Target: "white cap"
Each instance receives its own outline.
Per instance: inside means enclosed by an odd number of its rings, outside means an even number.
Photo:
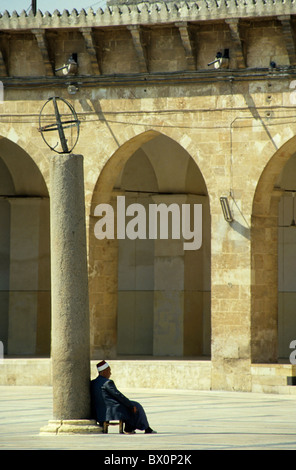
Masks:
[[[109,366],[109,364],[105,361],[104,360],[102,361],[97,364],[97,368],[98,372],[102,371],[108,368]]]

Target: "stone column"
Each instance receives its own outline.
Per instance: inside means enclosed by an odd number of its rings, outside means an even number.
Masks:
[[[274,197],[271,201],[270,208],[270,213],[266,215],[253,216],[252,223],[252,296],[251,300],[252,304],[251,319],[251,355],[253,363],[276,363],[278,360],[278,198]]]
[[[204,307],[203,303],[204,293],[204,272],[205,258],[204,246],[189,250],[184,247],[185,240],[182,235],[183,225],[180,229],[180,237],[173,239],[171,235],[171,227],[169,227],[169,239],[160,239],[159,232],[155,244],[154,285],[154,324],[153,355],[158,356],[164,355],[179,356],[194,356],[203,354],[203,338],[204,322],[203,315]],[[179,212],[180,216],[180,224],[182,225],[182,217],[183,205],[189,206],[191,210],[191,230],[194,218],[193,211],[194,204],[206,204],[206,197],[175,194],[173,195],[161,195],[152,197],[153,201],[159,206],[163,204],[168,207],[174,205],[176,210],[175,215]],[[165,221],[165,211],[160,217],[159,224]],[[194,221],[202,229],[202,219]],[[174,226],[177,227],[175,218]]]
[[[230,205],[234,212],[234,221],[230,224],[224,220],[218,198],[214,199],[211,206],[212,236],[212,257],[211,264],[212,268],[211,283],[211,331],[212,337],[211,342],[212,390],[251,391],[252,386],[250,368],[251,363],[250,348],[250,333],[251,329],[250,318],[251,309],[250,300],[250,280],[252,274],[250,260],[250,232],[245,219],[240,217],[239,213],[235,211],[234,203]]]
[[[40,432],[99,432],[99,427],[90,419],[90,350],[89,327],[88,284],[86,238],[84,196],[83,161],[82,155],[64,154],[52,156],[50,164],[51,176],[50,190],[51,226],[51,278],[52,300],[52,352],[53,420]]]
[[[183,242],[182,238],[176,239],[171,239],[171,225],[169,228],[169,239],[160,239],[159,226],[155,243],[154,284],[154,325],[153,354],[156,356],[168,355],[182,357],[184,350],[184,272],[185,270]],[[152,198],[157,205],[163,204],[169,206],[174,203],[180,208],[182,204],[186,202],[186,195],[159,195]],[[159,223],[165,222],[165,218],[159,215]]]

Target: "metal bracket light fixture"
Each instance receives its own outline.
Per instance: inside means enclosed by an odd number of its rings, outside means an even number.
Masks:
[[[221,196],[220,199],[221,206],[224,217],[225,220],[230,223],[231,222],[233,222],[233,218],[231,210],[229,205],[228,198],[225,196]]]
[[[63,65],[63,66],[56,69],[55,68],[55,72],[62,70],[64,75],[74,75],[76,74],[78,70],[77,53],[72,53],[72,54],[69,58],[66,64]]]
[[[224,68],[228,68],[229,64],[229,49],[225,49],[223,53],[219,51],[216,55],[215,60],[208,63],[208,66],[214,65],[214,68],[217,69]]]

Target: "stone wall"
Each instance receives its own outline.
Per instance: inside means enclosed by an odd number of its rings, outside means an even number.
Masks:
[[[157,183],[152,189],[159,194],[190,194],[206,197],[210,216],[207,225],[210,235],[207,268],[211,282],[203,290],[204,304],[210,311],[211,322],[201,332],[212,362],[211,388],[215,389],[252,390],[251,362],[274,362],[278,360],[278,331],[277,228],[279,192],[274,191],[281,173],[294,152],[296,126],[291,85],[295,75],[293,46],[295,4],[291,2],[258,2],[248,5],[211,2],[152,4],[113,5],[101,12],[26,15],[4,14],[0,20],[1,79],[4,85],[4,102],[0,104],[1,135],[25,151],[36,164],[50,193],[48,162],[49,151],[38,132],[38,115],[44,102],[54,94],[68,100],[75,108],[81,123],[79,140],[74,152],[84,156],[85,196],[88,233],[89,280],[92,358],[116,357],[118,324],[118,247],[116,241],[98,241],[94,234],[96,204],[112,201],[117,192],[127,190],[118,183],[129,159],[139,153],[150,159]],[[180,184],[182,172],[171,156],[179,149],[192,162],[185,185]],[[53,70],[65,64],[72,53],[77,53],[78,74],[69,76]],[[216,69],[208,64],[218,52],[227,50],[231,56],[224,68]],[[219,199],[222,195],[228,197],[234,221],[230,224],[224,220]],[[77,87],[76,94],[68,94],[69,83]],[[142,191],[148,181],[143,177],[141,185],[134,191]],[[188,254],[187,267],[197,262]],[[12,167],[9,174],[16,179],[16,169]],[[4,186],[0,189],[2,197],[6,197]],[[177,273],[168,270],[168,279]],[[159,138],[164,146],[159,150]],[[290,340],[282,337],[281,342]]]

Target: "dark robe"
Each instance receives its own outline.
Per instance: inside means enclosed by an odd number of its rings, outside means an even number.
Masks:
[[[145,430],[149,426],[145,412],[142,406],[137,402],[130,400],[121,393],[116,387],[113,381],[104,377],[99,375],[97,378],[91,381],[91,389],[92,413],[97,422],[102,423],[105,421],[120,420],[125,422],[129,429]],[[135,405],[137,409],[136,414],[134,410]]]

